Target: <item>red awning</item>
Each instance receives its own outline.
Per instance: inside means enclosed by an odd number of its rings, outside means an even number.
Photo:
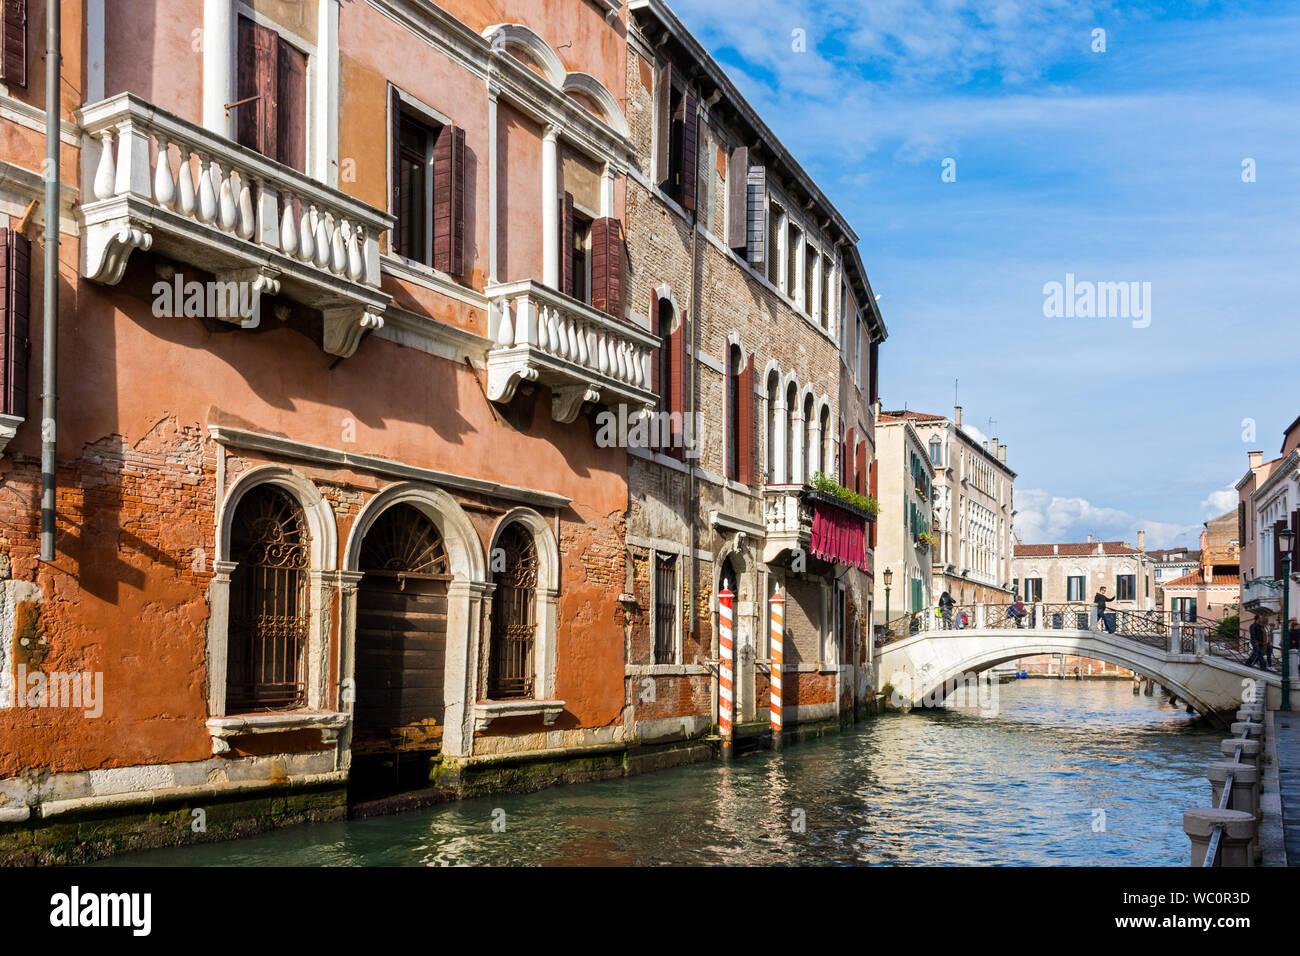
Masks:
[[[826,561],[854,567],[867,572],[865,541],[865,522],[862,517],[822,501],[814,501],[810,549],[813,555]]]

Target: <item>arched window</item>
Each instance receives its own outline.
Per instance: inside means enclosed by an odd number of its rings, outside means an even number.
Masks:
[[[247,493],[238,504],[232,527],[231,558],[238,564],[231,581],[226,703],[227,713],[291,708],[306,704],[305,659],[309,619],[308,572],[310,537],[302,508],[290,494],[272,484],[261,484]]]
[[[805,482],[811,478],[817,458],[816,425],[816,417],[813,397],[811,393],[805,396],[803,421],[804,435],[804,473],[803,477]]]
[[[676,359],[672,354],[671,337],[675,316],[671,301],[661,296],[658,301],[658,325],[661,343],[660,350],[660,359],[658,364],[659,380],[656,384],[660,398],[660,408],[667,411],[683,411],[672,407],[672,369]]]
[[[933,437],[929,443],[929,448],[930,460],[935,467],[942,467],[942,445],[939,437]]]
[[[834,437],[831,430],[830,407],[824,405],[821,411],[820,420],[821,451],[820,470],[829,476],[833,472],[834,450]]]
[[[786,404],[788,411],[789,424],[785,458],[785,481],[791,483],[798,481],[801,476],[796,473],[795,465],[799,457],[802,446],[802,436],[800,435],[797,417],[799,405],[796,384],[792,381],[787,385]]]
[[[728,478],[739,481],[740,475],[739,465],[740,459],[741,431],[741,397],[740,377],[744,367],[744,362],[740,346],[733,343],[728,350],[726,411],[726,473]]]
[[[534,691],[534,650],[537,624],[536,595],[538,580],[538,556],[532,535],[520,524],[512,523],[502,532],[497,545],[501,552],[501,570],[494,575],[496,588],[493,597],[493,612],[487,696],[492,699],[530,698]],[[494,556],[493,567],[498,566]]]
[[[778,372],[774,369],[768,374],[767,391],[767,431],[766,438],[767,458],[765,482],[774,484],[777,480],[778,469],[777,450],[777,441],[780,427],[777,412],[780,385]]]

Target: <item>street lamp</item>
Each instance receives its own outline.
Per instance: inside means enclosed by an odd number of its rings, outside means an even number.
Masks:
[[[891,568],[886,568],[883,572],[882,576],[885,588],[885,620],[886,634],[888,639],[890,617],[889,613],[890,593],[893,573]]]
[[[1282,666],[1281,697],[1281,710],[1290,712],[1290,672],[1289,649],[1289,581],[1291,569],[1291,557],[1295,534],[1288,526],[1278,530],[1282,568],[1281,662]]]

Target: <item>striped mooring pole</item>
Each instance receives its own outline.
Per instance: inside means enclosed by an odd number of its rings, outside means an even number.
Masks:
[[[720,672],[719,677],[719,729],[722,740],[722,757],[729,760],[733,755],[733,703],[734,699],[733,666],[733,593],[725,586],[719,597]]]
[[[782,704],[783,699],[782,680],[783,658],[783,615],[784,601],[779,591],[770,598],[770,617],[771,621],[770,648],[771,665],[770,684],[770,724],[773,750],[781,750],[783,741],[782,734],[783,723]]]

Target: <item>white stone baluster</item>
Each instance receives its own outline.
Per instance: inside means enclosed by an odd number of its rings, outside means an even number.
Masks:
[[[317,267],[323,269],[329,265],[331,251],[329,231],[325,213],[318,211],[313,205],[312,210],[312,217],[315,227],[313,239],[315,246],[315,254],[312,260]]]
[[[348,265],[347,256],[344,240],[344,233],[347,226],[346,220],[335,219],[330,254],[330,267],[333,272],[340,275],[346,274]]]
[[[588,337],[589,333],[585,322],[581,322],[578,331],[578,352],[577,357],[579,362],[585,367],[589,367],[590,361],[590,353],[588,345]]]
[[[298,230],[293,211],[294,207],[294,198],[292,194],[286,192],[281,197],[280,249],[287,256],[292,257],[298,252]]]
[[[98,133],[101,144],[101,151],[93,185],[95,199],[104,199],[109,198],[115,194],[116,179],[114,138],[112,130],[105,130]]]
[[[235,173],[237,183],[238,195],[237,207],[238,215],[236,230],[237,235],[245,240],[251,239],[256,231],[257,223],[249,184],[241,174]]]
[[[155,202],[167,209],[172,209],[175,196],[175,188],[170,170],[169,147],[167,140],[160,133],[157,137],[157,153],[153,189]]]
[[[187,217],[193,217],[197,206],[197,200],[191,160],[192,156],[189,147],[182,143],[178,143],[181,161],[178,171],[179,184],[178,195],[178,211]]]
[[[233,232],[238,224],[239,218],[239,211],[235,196],[234,170],[223,171],[218,165],[214,163],[216,181],[219,185],[219,206],[218,225],[223,231]]]
[[[305,262],[311,261],[315,253],[314,233],[311,215],[315,207],[309,209],[304,203],[302,215],[299,222],[298,235],[298,257]]]
[[[362,233],[360,228],[352,227],[350,238],[348,242],[347,260],[347,274],[352,281],[359,282],[364,274],[364,263],[361,245],[362,241]]]
[[[559,354],[560,342],[560,338],[559,325],[554,307],[548,307],[548,317],[547,324],[549,335],[549,344],[546,350],[553,354]]]
[[[505,348],[514,345],[515,333],[511,318],[511,305],[509,301],[501,302],[499,321],[495,342],[498,347]],[[524,302],[520,301],[519,307],[522,311]]]
[[[217,214],[217,197],[213,187],[212,174],[213,161],[210,156],[200,153],[200,168],[198,206],[198,218],[201,222],[208,223],[213,222]]]

